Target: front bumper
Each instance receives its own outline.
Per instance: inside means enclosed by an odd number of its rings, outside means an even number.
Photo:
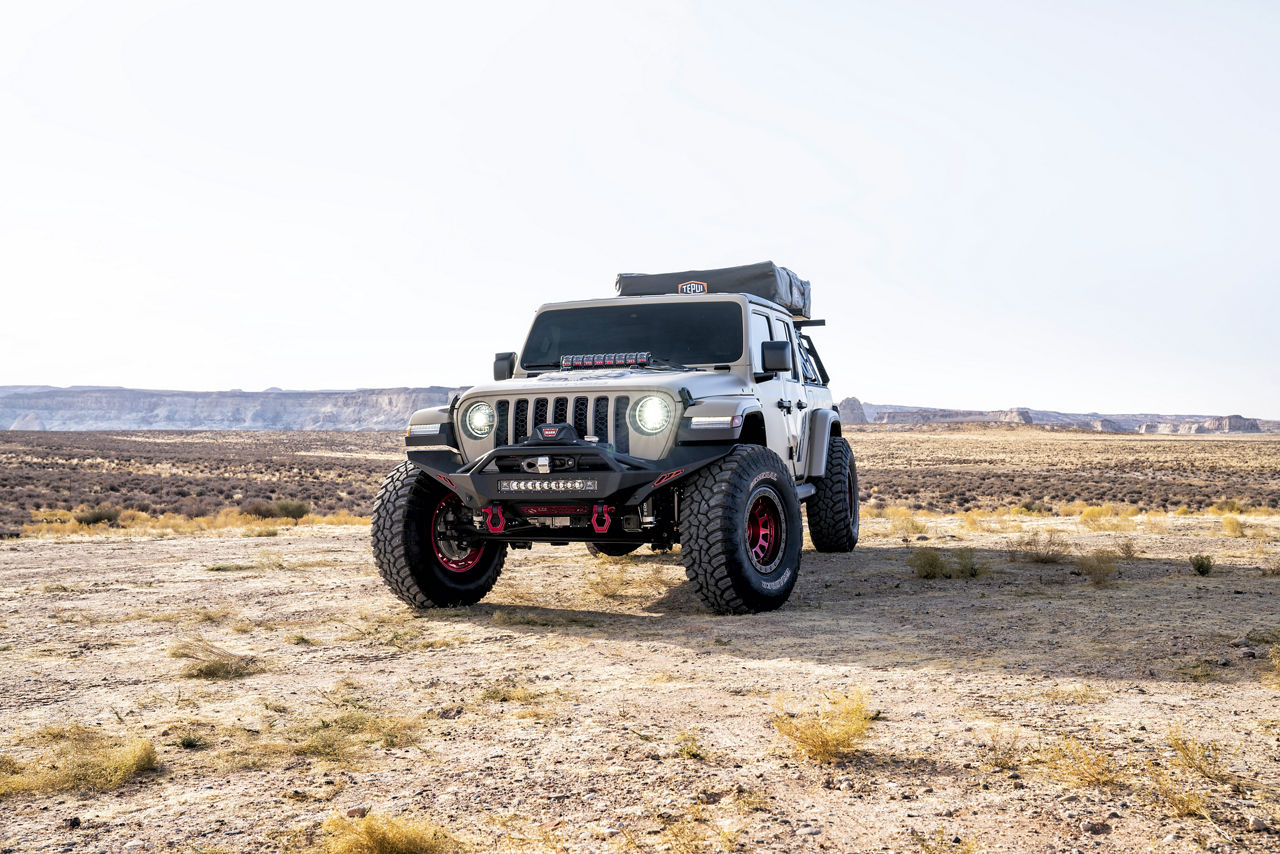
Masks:
[[[729,453],[733,445],[702,444],[694,446],[677,446],[661,462],[639,459],[582,439],[557,444],[531,443],[498,447],[465,465],[456,452],[439,448],[409,448],[407,459],[455,493],[473,510],[484,511],[496,504],[512,505],[579,504],[607,504],[615,507],[634,506],[643,502],[658,488],[678,481]],[[538,465],[546,457],[546,465]]]

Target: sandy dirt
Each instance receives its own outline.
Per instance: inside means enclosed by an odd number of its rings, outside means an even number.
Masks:
[[[1280,535],[1280,517],[1249,517],[1253,539],[1222,538],[1216,517],[1172,517],[1125,533],[1088,532],[1068,518],[1005,522],[1003,531],[969,531],[956,516],[922,520],[927,533],[902,538],[885,519],[866,520],[863,540],[852,555],[803,554],[802,577],[790,602],[777,613],[735,618],[711,616],[695,601],[676,556],[641,553],[632,560],[594,560],[579,546],[513,552],[492,595],[473,608],[415,614],[385,592],[372,565],[365,527],[297,528],[268,539],[225,534],[152,539],[106,536],[0,542],[0,752],[33,766],[45,755],[29,736],[43,726],[78,721],[114,735],[151,738],[161,767],[112,792],[13,795],[0,800],[0,849],[7,851],[293,851],[324,840],[318,824],[353,807],[435,821],[482,851],[948,851],[972,840],[981,850],[1025,852],[1280,851],[1280,833],[1254,827],[1280,828],[1280,694],[1267,653],[1280,630],[1280,578],[1263,574]],[[797,756],[770,723],[781,702],[798,711],[828,692],[860,690],[879,715],[856,757],[831,766]],[[1178,775],[1209,796],[1210,817],[1175,817],[1148,792],[1147,762],[1175,769],[1166,736],[1171,726],[1226,747],[1231,783]],[[1095,587],[1066,564],[1038,565],[1008,558],[1006,548],[1025,532],[1052,527],[1084,551],[1130,538],[1139,551],[1109,586]],[[303,729],[353,708],[413,723],[411,738],[363,738],[341,756],[300,755],[288,747]],[[260,671],[231,681],[184,678],[170,646],[195,636],[253,658]],[[921,581],[905,562],[917,546],[974,547],[990,571],[974,579]],[[1066,737],[1093,747],[1126,770],[1116,788],[1079,784],[1045,756]],[[1214,553],[1218,566],[1207,578],[1191,573],[1187,556]],[[991,750],[1017,737],[1012,769],[994,767]],[[178,735],[195,732],[203,743],[185,749]]]

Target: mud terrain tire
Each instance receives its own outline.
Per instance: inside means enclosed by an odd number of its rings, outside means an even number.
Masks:
[[[483,598],[496,582],[504,563],[507,547],[505,543],[488,542],[466,550],[452,540],[438,536],[438,531],[453,513],[467,512],[458,497],[407,460],[390,473],[384,481],[374,502],[371,534],[375,561],[382,579],[397,597],[415,608],[445,607],[474,604]]]
[[[801,513],[792,476],[777,454],[761,446],[743,445],[696,473],[682,488],[679,522],[682,561],[699,597],[711,610],[723,614],[741,614],[775,610],[787,601],[798,576],[802,542]]]
[[[826,475],[815,483],[816,491],[806,502],[810,536],[815,549],[820,552],[850,552],[856,546],[859,534],[860,520],[856,466],[848,441],[839,436],[830,438],[826,467]]]
[[[592,557],[608,556],[609,557],[619,557],[627,555],[637,550],[641,544],[615,543],[587,543],[586,546],[588,551]]]

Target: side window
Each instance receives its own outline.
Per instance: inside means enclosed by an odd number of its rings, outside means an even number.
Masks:
[[[750,315],[750,326],[749,345],[751,349],[753,369],[758,373],[763,369],[760,363],[761,351],[760,346],[761,342],[772,340],[772,333],[769,318],[764,314],[753,311]]]
[[[798,369],[800,364],[800,359],[795,342],[792,337],[792,328],[790,324],[778,318],[774,318],[774,325],[775,331],[774,340],[785,341],[790,345],[793,356],[793,363],[792,378],[798,381],[800,377]]]
[[[810,345],[808,339],[801,339],[799,343],[800,361],[800,367],[805,383],[821,384],[821,379],[815,363],[810,351]]]

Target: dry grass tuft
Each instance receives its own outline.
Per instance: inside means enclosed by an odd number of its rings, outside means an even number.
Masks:
[[[9,756],[0,756],[0,797],[20,793],[78,791],[107,791],[121,786],[156,767],[157,759],[153,744],[148,739],[121,739],[108,736],[96,729],[76,724],[47,727],[35,733],[32,740],[49,744],[51,748],[34,763],[25,766]]]
[[[1033,563],[1046,564],[1054,564],[1063,562],[1069,553],[1067,539],[1057,532],[1037,532],[1026,534],[1014,540],[1009,555],[1012,560],[1025,559]]]
[[[1118,554],[1110,549],[1100,548],[1077,558],[1076,563],[1077,569],[1084,575],[1096,586],[1102,587],[1108,584],[1118,571]]]
[[[956,549],[948,556],[933,548],[923,547],[912,550],[907,562],[915,571],[917,577],[924,579],[951,578],[973,578],[985,574],[989,566],[977,558],[977,552],[971,548]]]
[[[1126,537],[1117,541],[1116,546],[1116,551],[1121,559],[1128,561],[1134,560],[1140,553],[1139,549],[1135,541],[1132,538]]]
[[[796,751],[817,762],[833,762],[850,758],[864,739],[869,728],[876,715],[868,710],[864,693],[857,691],[851,693],[829,692],[813,712],[791,713],[781,702],[770,720],[777,732],[792,743]]]
[[[1006,732],[998,725],[988,732],[986,742],[978,746],[979,758],[987,766],[999,769],[1012,770],[1018,766],[1025,752],[1023,744],[1017,732]]]
[[[481,694],[479,699],[483,702],[516,703],[531,703],[540,696],[537,692],[513,679],[505,679],[486,688]]]
[[[1169,772],[1149,762],[1146,769],[1146,781],[1149,794],[1154,801],[1175,817],[1199,817],[1211,820],[1208,798],[1203,792],[1194,791],[1185,787]]]
[[[1228,537],[1235,538],[1240,538],[1245,536],[1245,531],[1243,523],[1237,517],[1231,516],[1224,516],[1221,521],[1223,533]]]
[[[961,837],[948,832],[944,828],[938,827],[932,836],[926,836],[913,830],[911,832],[913,842],[918,846],[921,854],[978,854],[982,850],[977,841],[971,837]]]
[[[1191,736],[1184,734],[1180,727],[1174,726],[1169,729],[1167,737],[1168,743],[1175,752],[1173,761],[1188,770],[1198,774],[1213,782],[1225,783],[1234,779],[1234,775],[1227,770],[1227,756],[1224,747],[1215,741],[1201,741]]]
[[[1043,751],[1041,759],[1061,777],[1079,784],[1103,788],[1121,786],[1125,779],[1124,768],[1113,757],[1073,738],[1069,738]]]
[[[217,679],[235,679],[261,670],[252,656],[240,655],[218,647],[201,638],[192,638],[173,645],[168,652],[170,657],[187,659],[191,662],[183,669],[182,675],[188,678]]]
[[[369,815],[362,818],[349,818],[335,813],[323,823],[325,851],[329,854],[454,854],[465,850],[464,844],[440,826],[424,821],[406,818]]]
[[[585,577],[587,587],[598,596],[611,599],[619,597],[626,586],[627,576],[627,567],[625,563],[619,562],[612,564],[605,564]]]

